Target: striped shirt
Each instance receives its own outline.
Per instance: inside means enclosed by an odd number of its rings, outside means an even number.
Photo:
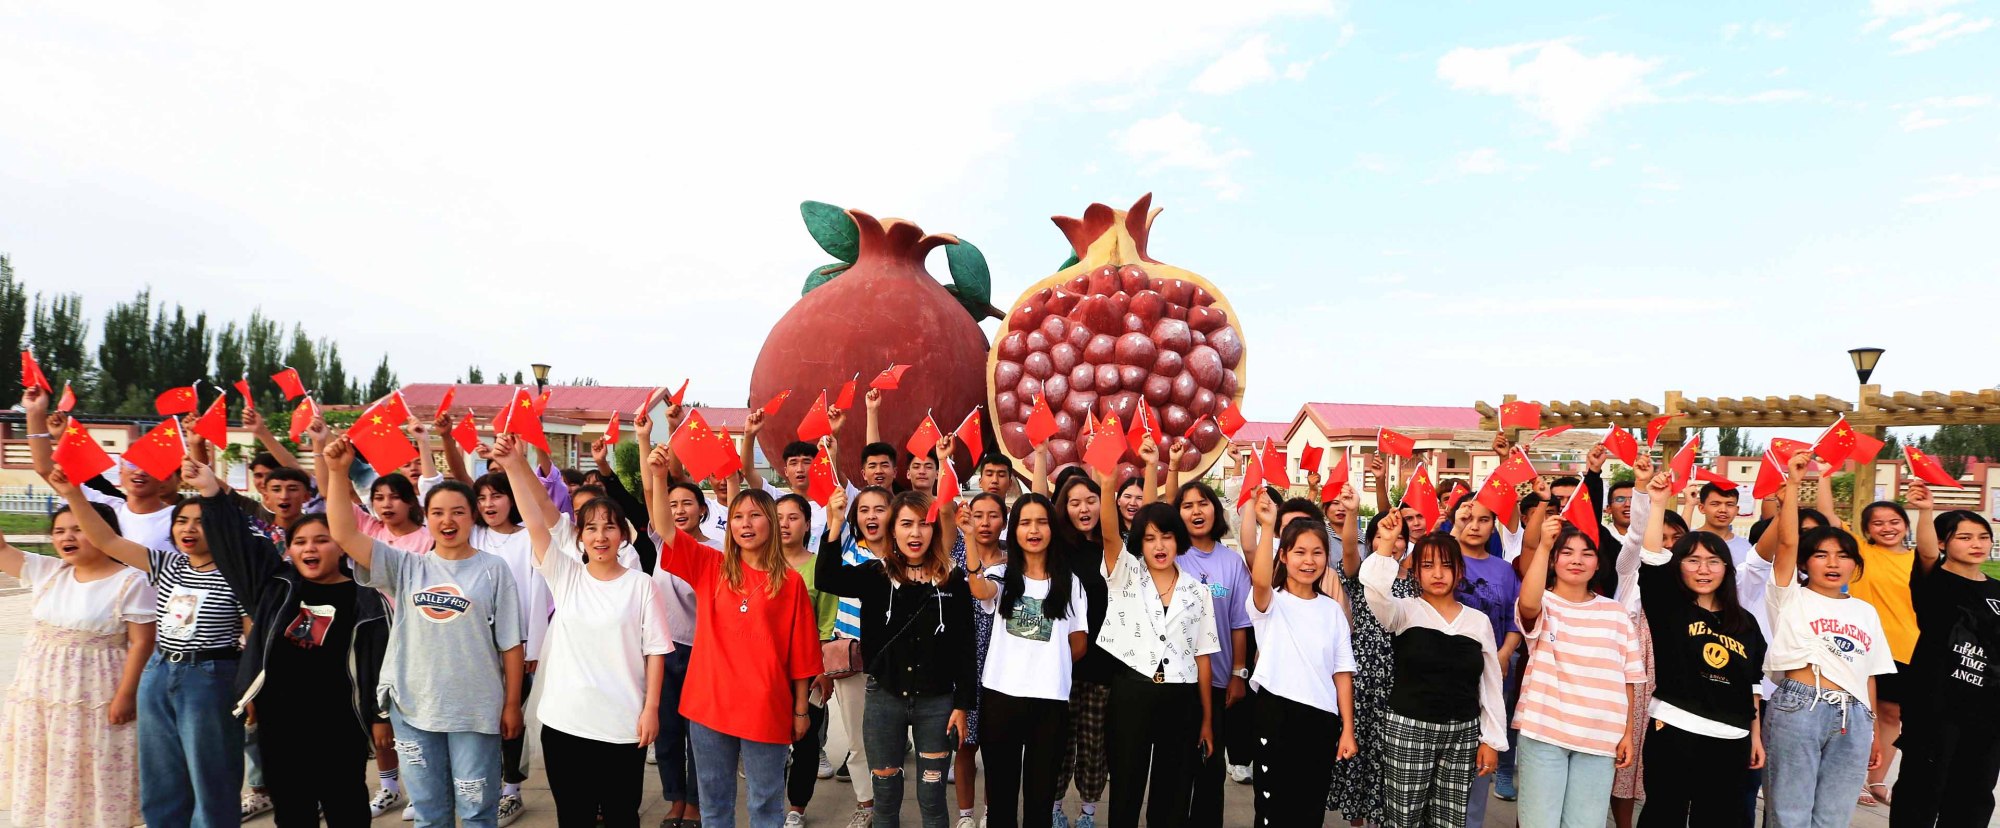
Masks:
[[[1543,593],[1543,610],[1532,628],[1515,620],[1525,631],[1528,659],[1514,721],[1521,734],[1545,743],[1588,754],[1612,756],[1627,730],[1629,699],[1627,685],[1644,683],[1646,676],[1639,640],[1625,607],[1611,598],[1596,596],[1582,603],[1569,602],[1549,590]]]
[[[149,579],[158,594],[157,622],[157,647],[168,653],[237,648],[244,632],[242,620],[246,614],[218,567],[203,571],[194,568],[185,554],[174,550],[151,550],[149,556]]]
[[[861,601],[857,598],[840,597],[837,604],[834,626],[834,637],[859,639],[861,635]],[[843,566],[859,566],[876,559],[875,555],[861,548],[853,532],[844,532],[841,555]]]

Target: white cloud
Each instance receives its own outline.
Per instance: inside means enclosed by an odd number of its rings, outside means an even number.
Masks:
[[[1594,170],[1607,168],[1611,166],[1615,163],[1615,159],[1609,156],[1601,156],[1592,160],[1589,165],[1590,169]]]
[[[1336,44],[1335,48],[1343,47],[1351,42],[1357,31],[1356,27],[1352,22],[1342,24]]]
[[[1458,156],[1456,167],[1459,172],[1471,175],[1484,175],[1505,173],[1511,168],[1500,158],[1498,151],[1492,148],[1480,148],[1462,153]]]
[[[1134,161],[1142,165],[1141,174],[1148,175],[1165,170],[1179,169],[1211,173],[1204,183],[1222,200],[1233,200],[1241,195],[1242,189],[1230,175],[1230,169],[1236,161],[1251,156],[1250,150],[1238,148],[1218,150],[1210,142],[1210,137],[1219,135],[1221,130],[1188,120],[1177,111],[1162,116],[1138,121],[1112,136],[1117,148]]]
[[[1987,192],[2000,191],[2000,175],[1970,175],[1955,173],[1924,179],[1931,189],[1906,197],[1903,201],[1909,204],[1926,204],[1968,198]]]
[[[1950,12],[1929,18],[1919,23],[1897,31],[1889,36],[1890,41],[1901,45],[1893,54],[1912,54],[1929,50],[1948,40],[1984,31],[1993,25],[1993,18],[1968,19],[1960,12]]]
[[[1213,62],[1196,77],[1190,86],[1194,91],[1206,94],[1227,94],[1251,85],[1273,79],[1276,75],[1269,58],[1272,53],[1268,35],[1259,34],[1250,38],[1240,46]]]
[[[1676,192],[1682,189],[1679,177],[1660,167],[1652,165],[1643,165],[1641,170],[1643,177],[1640,183],[1641,188],[1666,192]]]
[[[1485,48],[1459,47],[1441,57],[1436,71],[1452,88],[1513,98],[1520,107],[1551,126],[1556,134],[1551,146],[1565,150],[1606,114],[1620,108],[1659,100],[1644,78],[1658,66],[1660,61],[1607,51],[1589,57],[1562,40]]]
[[[1944,9],[1965,2],[1965,0],[1873,0],[1870,5],[1870,13],[1874,16],[1861,28],[1864,33],[1876,30],[1887,24],[1893,19],[1914,16],[1932,17]]]
[[[1783,39],[1788,35],[1793,24],[1789,23],[1780,23],[1760,20],[1749,24],[1736,23],[1732,22],[1724,25],[1721,30],[1722,40],[1730,41],[1747,32],[1751,36],[1772,40]]]
[[[1767,73],[1767,77],[1775,78],[1785,76],[1789,71],[1789,66],[1780,66]]]
[[[1959,109],[1982,108],[1993,103],[1990,95],[1957,95],[1955,96],[1935,96],[1926,98],[1911,105],[1932,108]]]
[[[1368,172],[1380,174],[1387,174],[1395,172],[1398,166],[1394,159],[1380,153],[1361,153],[1356,156],[1354,163],[1354,168]]]
[[[1898,125],[1905,131],[1911,132],[1945,126],[1959,120],[1934,114],[1936,110],[1962,110],[1984,108],[1992,102],[1989,95],[1957,95],[1953,96],[1932,96],[1913,103],[1897,105],[1894,109],[1903,110],[1904,114]]]
[[[1924,110],[1915,109],[1907,111],[1899,124],[1906,133],[1944,126],[1952,122],[1948,119],[1927,116]]]
[[[1803,100],[1811,97],[1809,93],[1798,89],[1770,89],[1746,95],[1705,95],[1692,99],[1704,102],[1728,105],[1779,103]]]

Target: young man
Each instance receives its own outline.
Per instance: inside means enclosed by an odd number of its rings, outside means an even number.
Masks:
[[[979,461],[977,466],[978,488],[982,491],[1005,499],[1014,482],[1013,462],[1006,456],[996,451],[988,451]]]
[[[120,535],[151,550],[175,549],[170,541],[172,508],[179,500],[179,470],[165,478],[155,478],[132,464],[120,461],[117,466],[119,482],[114,495],[84,480],[74,481],[89,501],[112,507],[117,516]],[[53,450],[60,433],[52,434],[47,393],[37,389],[23,394],[32,464],[37,474],[46,479],[54,469]],[[65,415],[57,418],[58,428],[67,428],[71,424]]]

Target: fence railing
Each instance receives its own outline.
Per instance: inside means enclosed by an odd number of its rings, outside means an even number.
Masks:
[[[29,485],[19,486],[0,486],[0,513],[48,515],[63,504],[61,500],[51,489]]]

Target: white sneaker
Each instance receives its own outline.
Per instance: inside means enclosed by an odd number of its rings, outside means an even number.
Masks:
[[[252,790],[241,799],[241,819],[246,822],[273,809],[272,799],[266,794]]]
[[[414,821],[415,815],[414,804],[412,803],[404,807],[400,815],[400,820],[407,822]]]
[[[396,806],[404,803],[406,798],[402,791],[384,787],[378,790],[370,801],[370,808],[372,817],[379,817],[388,812]]]
[[[516,795],[508,796],[503,795],[498,802],[496,825],[503,827],[509,825],[520,818],[525,811],[525,807],[520,796]]]
[[[1251,784],[1253,775],[1250,766],[1246,765],[1227,765],[1227,773],[1231,780],[1239,784]]]
[[[860,809],[858,808],[850,818],[847,828],[870,828],[873,821],[873,816],[872,809]]]
[[[823,780],[832,778],[835,772],[826,754],[822,751],[819,757],[819,761],[816,773],[817,778]]]
[[[976,824],[973,818],[968,815],[961,815],[958,819],[954,828],[976,828]]]
[[[649,765],[657,765],[658,763],[657,753],[650,749],[648,749],[645,754],[646,763]]]
[[[784,828],[803,828],[806,824],[803,813],[787,810],[784,822]]]

